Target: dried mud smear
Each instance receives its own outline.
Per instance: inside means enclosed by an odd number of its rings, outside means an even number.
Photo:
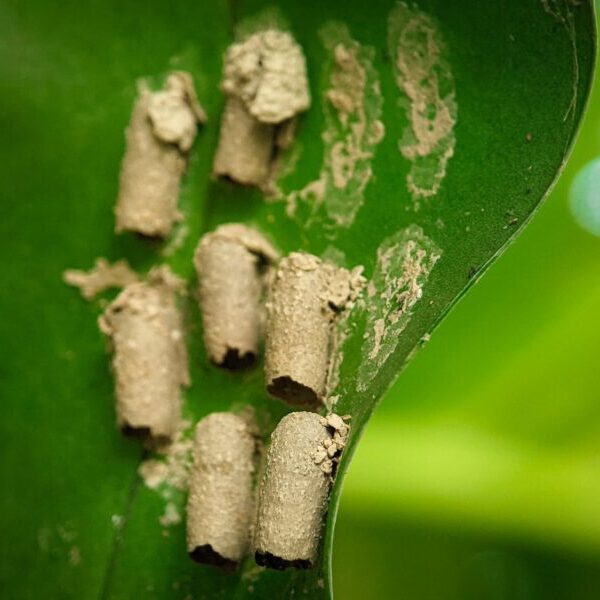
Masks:
[[[173,284],[176,277],[166,269],[160,267],[150,272],[147,282],[134,283],[127,286],[99,318],[100,329],[111,341],[114,353],[112,364],[116,378],[117,418],[118,424],[125,434],[162,440],[170,438],[176,431],[180,418],[181,403],[180,386],[189,385],[187,354],[184,341],[182,319],[177,305]]]
[[[189,555],[198,562],[212,564],[226,568],[232,568],[244,558],[249,549],[253,517],[255,513],[255,495],[253,482],[257,450],[253,427],[242,417],[229,413],[213,413],[200,421],[196,428],[193,466],[190,481],[190,491],[187,508],[187,542]]]
[[[160,524],[164,527],[178,524],[181,520],[183,497],[188,488],[189,473],[193,462],[193,441],[190,421],[182,420],[178,424],[177,429],[170,439],[155,445],[156,454],[151,458],[144,460],[138,468],[138,473],[147,488],[154,490],[165,502],[164,513],[159,519]]]
[[[322,137],[324,145],[324,159],[318,179],[310,183],[301,190],[287,194],[288,216],[295,217],[299,202],[309,203],[311,215],[307,224],[317,217],[322,206],[327,217],[334,226],[349,228],[363,203],[365,189],[372,176],[371,162],[376,147],[384,137],[384,127],[381,120],[382,100],[378,75],[372,64],[375,53],[373,48],[361,45],[351,37],[346,26],[338,23],[329,23],[319,33],[331,58],[327,66],[328,84],[323,101],[325,121],[325,127]]]
[[[270,265],[275,261],[278,255],[272,246],[258,231],[241,224],[227,224],[219,227],[214,231],[203,236],[195,252],[194,260],[200,283],[199,295],[204,326],[204,341],[210,359],[218,365],[233,369],[247,366],[254,363],[257,357],[262,327],[262,299]]]
[[[407,178],[407,187],[413,199],[415,208],[419,208],[421,200],[436,195],[446,174],[448,162],[453,155],[456,141],[454,131],[457,115],[454,80],[449,64],[444,55],[446,51],[441,35],[434,20],[430,16],[403,2],[398,2],[388,18],[388,43],[397,85],[405,97],[401,104],[405,111],[409,122],[399,142],[399,149],[403,157],[412,162]]]
[[[255,557],[258,564],[277,569],[294,568],[310,568],[315,562],[330,489],[332,459],[337,459],[344,446],[348,432],[348,426],[336,415],[330,415],[332,423],[315,413],[307,412],[295,412],[283,417],[273,433],[267,455],[265,471],[261,483],[255,541]]]
[[[296,115],[309,107],[310,99],[305,60],[302,50],[289,33],[270,28],[253,34],[231,45],[226,54],[221,88],[228,96],[221,123],[220,137],[213,168],[215,175],[224,176],[244,185],[255,185],[269,188],[273,172],[278,166],[277,158],[280,150],[292,144],[288,134],[294,130],[288,126],[294,121]]]
[[[270,394],[293,404],[316,408],[323,402],[330,361],[333,328],[341,313],[356,299],[362,284],[361,267],[351,271],[328,264],[309,254],[296,252],[282,259],[273,277],[267,301],[267,326],[265,368],[267,387]]]
[[[88,300],[92,300],[99,294],[108,289],[116,287],[121,288],[140,280],[136,272],[132,270],[127,261],[123,260],[117,261],[111,265],[105,258],[100,257],[96,259],[94,266],[91,270],[87,271],[71,269],[66,270],[63,274],[63,281],[69,285],[79,288],[80,292],[84,299]]]
[[[333,410],[340,397],[336,392],[340,383],[340,371],[344,358],[344,345],[355,325],[349,320],[355,306],[360,307],[364,306],[363,295],[366,280],[362,275],[364,268],[360,266],[353,269],[352,294],[341,313],[339,313],[333,325],[330,344],[330,356],[325,391],[325,405],[328,410]],[[345,253],[330,244],[321,256],[324,261],[341,266],[346,264]]]
[[[205,113],[197,100],[191,76],[184,72],[174,72],[167,78],[164,89],[152,93],[145,83],[141,82],[129,125],[126,131],[126,150],[121,169],[119,193],[115,210],[117,232],[131,230],[150,236],[164,237],[169,234],[174,223],[182,218],[177,208],[181,177],[187,165],[187,154],[193,144],[198,124],[206,120]]]
[[[359,368],[357,389],[364,392],[376,374],[396,348],[401,334],[409,322],[415,305],[423,296],[423,288],[431,271],[441,255],[441,251],[437,248],[433,241],[426,237],[420,227],[414,225],[400,231],[383,241],[377,252],[377,261],[374,274],[367,287],[367,321],[362,350],[363,359]]]
[[[73,522],[69,520],[61,524],[51,525],[45,524],[37,530],[37,546],[35,550],[43,554],[50,554],[54,560],[66,561],[72,567],[77,567],[81,565],[84,560],[78,540],[79,535],[74,526]]]
[[[145,459],[138,469],[138,473],[143,480],[145,485],[150,489],[157,490],[164,487],[179,491],[185,491],[188,487],[188,474],[191,466],[193,445],[193,441],[190,437],[189,431],[191,424],[188,420],[181,420],[178,424],[175,434],[169,439],[155,447],[157,457]],[[165,500],[172,500],[171,493],[165,494]]]

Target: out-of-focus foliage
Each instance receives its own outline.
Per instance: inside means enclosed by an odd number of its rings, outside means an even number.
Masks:
[[[596,82],[583,128],[564,175],[530,227],[447,319],[388,394],[367,430],[346,479],[334,555],[335,592],[345,600],[360,598],[550,600],[593,600],[600,595],[600,239],[580,228],[569,208],[569,197],[580,206],[600,190],[599,170],[591,181],[591,161],[600,159],[600,82]]]

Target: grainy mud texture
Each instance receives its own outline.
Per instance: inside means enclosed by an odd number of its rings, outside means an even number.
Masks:
[[[148,236],[164,237],[170,233],[173,224],[182,218],[177,208],[181,177],[186,168],[187,156],[195,137],[198,123],[203,123],[206,119],[204,112],[197,100],[191,76],[183,72],[173,72],[167,79],[163,90],[152,93],[144,83],[140,83],[138,96],[126,134],[126,150],[121,169],[119,193],[116,208],[116,231],[132,230]]]
[[[262,302],[268,269],[277,258],[277,254],[273,247],[255,230],[240,224],[226,224],[203,236],[196,250],[194,260],[199,280],[199,296],[203,319],[205,347],[211,360],[217,365],[233,369],[246,367],[254,363],[258,354],[262,320]]]
[[[356,305],[360,308],[364,308],[363,296],[362,292],[367,280],[361,275],[365,267],[359,266],[353,268],[352,277],[353,294],[347,303],[343,312],[339,314],[333,326],[330,347],[330,358],[324,396],[324,405],[328,411],[333,411],[339,399],[339,389],[341,367],[344,361],[344,346],[357,324],[349,320]],[[330,244],[321,255],[322,260],[343,267],[346,263],[345,252]]]
[[[289,33],[270,29],[253,34],[229,47],[225,57],[224,73],[221,87],[228,97],[222,119],[220,137],[213,168],[215,175],[227,177],[241,184],[266,186],[272,169],[277,160],[278,151],[290,145],[288,134],[294,130],[288,126],[296,115],[309,107],[310,101],[305,60],[302,50]]]
[[[362,45],[352,38],[346,26],[331,21],[318,32],[328,53],[324,67],[327,83],[322,105],[324,109],[325,127],[322,136],[324,147],[324,158],[318,179],[307,184],[303,189],[294,191],[287,195],[287,214],[295,219],[298,202],[309,204],[311,215],[306,225],[310,225],[319,215],[319,210],[323,208],[327,219],[325,223],[332,232],[351,226],[364,201],[365,190],[372,177],[372,160],[377,146],[384,137],[384,126],[381,120],[382,102],[378,73],[373,66],[375,52],[374,48]]]
[[[456,141],[454,129],[457,118],[454,78],[445,54],[446,50],[440,33],[435,22],[430,16],[403,2],[398,2],[390,15],[388,22],[388,38],[389,52],[392,57],[396,82],[404,97],[401,103],[409,122],[399,142],[399,149],[403,157],[412,162],[407,178],[407,187],[413,199],[415,208],[419,208],[421,199],[436,196],[446,175],[447,165],[453,155]]]
[[[265,123],[278,124],[307,109],[310,104],[305,60],[302,50],[289,33],[272,29],[253,34],[242,41],[230,46],[226,54],[222,90],[229,95],[239,97],[246,105],[251,115],[258,120]]]
[[[287,415],[279,423],[272,435],[261,485],[255,539],[255,560],[260,565],[276,569],[291,567],[304,569],[312,567],[316,559],[330,488],[333,469],[346,442],[349,428],[338,415],[330,415],[325,418],[310,412],[295,412]]]
[[[252,523],[255,512],[255,494],[253,482],[257,452],[257,442],[251,425],[242,417],[229,413],[213,413],[200,421],[196,428],[194,454],[194,462],[191,473],[189,498],[187,508],[187,547],[191,558],[197,562],[212,564],[228,569],[234,569],[249,551]]]
[[[171,438],[176,432],[180,419],[180,387],[189,384],[187,357],[183,336],[182,321],[173,287],[175,276],[160,267],[151,272],[147,282],[129,284],[99,318],[100,329],[111,341],[114,354],[112,363],[116,379],[117,421],[124,434],[160,441]]]
[[[270,286],[267,307],[266,361],[265,367],[267,388],[270,394],[294,404],[317,408],[323,401],[328,371],[332,332],[335,321],[360,290],[360,269],[350,271],[325,263],[315,256],[304,253],[293,253],[281,260]]]
[[[213,171],[215,175],[227,177],[236,182],[245,185],[260,185],[267,180],[270,171],[273,149],[275,126],[262,123],[251,116],[243,102],[238,97],[231,97],[227,100],[221,123],[220,138],[214,162]]]
[[[72,269],[66,270],[63,274],[63,278],[64,282],[71,286],[78,287],[84,299],[91,300],[107,289],[115,287],[124,287],[139,280],[137,273],[131,269],[126,260],[120,260],[111,265],[105,258],[97,258],[93,268],[89,271],[85,271]]]
[[[159,524],[166,528],[181,522],[184,509],[184,497],[187,493],[189,476],[193,460],[193,433],[190,429],[192,424],[186,420],[181,420],[178,424],[177,429],[170,439],[158,444],[153,444],[153,455],[141,463],[138,469],[138,473],[146,487],[154,491],[163,501],[163,514],[158,517]]]
[[[367,297],[366,301],[367,321],[362,350],[363,359],[359,368],[357,389],[364,392],[377,373],[396,348],[402,333],[410,321],[415,305],[422,299],[423,289],[431,271],[441,256],[441,250],[425,235],[420,227],[413,224],[384,240],[377,250],[377,261],[374,274],[367,287]]]

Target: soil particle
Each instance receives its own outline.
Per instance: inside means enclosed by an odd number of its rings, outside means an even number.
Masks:
[[[138,473],[148,488],[154,490],[159,488],[164,482],[168,480],[169,474],[169,466],[167,462],[155,459],[147,459],[141,463],[138,469]]]
[[[189,384],[186,350],[183,337],[182,319],[177,304],[173,286],[177,280],[166,268],[157,268],[149,274],[148,281],[129,284],[99,318],[100,329],[111,341],[114,354],[112,363],[116,379],[117,423],[125,434],[144,438],[161,439],[170,438],[176,431],[180,417],[180,387]]]
[[[66,270],[63,274],[63,281],[71,286],[78,287],[84,299],[91,300],[107,289],[115,287],[124,287],[139,280],[137,273],[131,269],[126,260],[120,260],[111,265],[105,258],[97,258],[93,268],[87,272],[85,271],[72,269]]]
[[[114,528],[118,531],[119,531],[124,527],[125,523],[125,517],[122,515],[117,514],[113,514],[112,516],[111,514],[111,523]]]
[[[164,527],[167,527],[179,524],[182,519],[177,507],[173,502],[168,502],[165,507],[164,513],[159,519],[160,524]]]
[[[190,481],[190,491],[187,508],[187,544],[190,557],[198,562],[218,565],[226,569],[234,568],[247,554],[250,543],[252,520],[255,510],[255,495],[253,482],[256,465],[257,443],[253,427],[245,418],[229,413],[213,413],[199,422],[196,428],[193,466]]]
[[[335,443],[336,447],[336,460],[339,455],[337,445],[333,438],[337,430],[328,422],[332,415],[325,418],[310,412],[293,412],[284,417],[273,432],[267,455],[265,471],[261,482],[255,543],[255,557],[258,564],[274,569],[297,568],[311,568],[315,562],[331,484],[331,478],[327,466],[332,459],[325,449]],[[347,426],[342,419],[339,427],[347,433]]]
[[[205,345],[210,358],[217,365],[232,369],[241,368],[254,363],[257,357],[262,325],[262,300],[269,266],[277,259],[277,253],[265,238],[255,230],[240,224],[228,224],[221,226],[211,233],[204,235],[197,247],[194,260],[199,279],[199,295],[203,318]]]
[[[121,169],[119,194],[116,207],[116,231],[132,230],[148,236],[166,237],[174,224],[181,217],[177,207],[181,177],[187,165],[187,154],[195,138],[198,123],[204,122],[206,117],[196,97],[191,76],[183,72],[174,72],[167,78],[164,89],[152,93],[145,83],[141,82],[129,125],[126,132],[126,150]]]
[[[346,421],[350,419],[350,415],[340,416],[334,413],[330,413],[321,419],[322,425],[327,428],[332,437],[329,439],[325,439],[321,446],[318,446],[313,456],[315,463],[319,465],[324,473],[334,477],[341,454],[346,445],[350,429]]]
[[[304,253],[293,253],[281,260],[269,289],[267,309],[266,362],[265,366],[267,387],[269,393],[290,403],[315,408],[323,402],[330,361],[333,328],[341,312],[351,304],[360,291],[360,272],[352,271],[325,263],[315,256]]]

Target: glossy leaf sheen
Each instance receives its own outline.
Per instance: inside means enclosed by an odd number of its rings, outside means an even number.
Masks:
[[[308,572],[256,572],[249,561],[243,574],[231,576],[192,563],[186,556],[183,524],[163,530],[158,521],[165,501],[143,485],[135,472],[144,454],[135,442],[122,439],[114,428],[113,387],[104,342],[94,323],[100,304],[86,304],[60,281],[66,267],[89,268],[96,257],[126,258],[141,271],[161,260],[161,245],[132,235],[114,236],[112,212],[127,123],[138,77],[163,75],[170,67],[190,70],[210,121],[199,133],[180,197],[190,235],[168,262],[194,285],[191,255],[200,233],[226,221],[250,221],[269,233],[284,253],[300,248],[320,255],[331,242],[318,222],[306,228],[286,217],[284,203],[265,203],[259,192],[211,180],[210,173],[223,97],[218,90],[222,53],[233,37],[234,23],[259,13],[268,4],[256,0],[239,3],[62,2],[59,15],[47,1],[0,2],[0,129],[5,132],[1,158],[4,173],[0,227],[3,284],[0,296],[1,376],[3,413],[0,423],[1,474],[10,491],[1,495],[0,528],[3,532],[0,583],[16,599],[36,596],[90,598],[278,598],[290,595],[329,598],[329,564],[335,514],[344,470],[371,412],[412,351],[530,217],[560,170],[585,104],[593,66],[595,35],[591,3],[527,0],[449,3],[442,0],[421,1],[418,7],[439,22],[454,80],[458,107],[455,151],[438,194],[415,211],[404,181],[410,165],[398,151],[398,140],[407,122],[397,104],[400,97],[387,47],[387,19],[394,2],[282,2],[280,13],[306,52],[313,100],[311,110],[302,117],[297,142],[302,151],[293,173],[281,183],[286,192],[317,178],[323,154],[323,69],[328,56],[317,31],[329,20],[345,23],[353,39],[374,49],[374,67],[380,77],[386,135],[376,149],[364,202],[351,228],[335,231],[335,247],[345,253],[348,266],[364,265],[367,277],[372,276],[378,247],[384,239],[413,224],[420,226],[442,252],[395,350],[365,391],[357,392],[355,374],[359,365],[365,314],[357,310],[351,319],[354,330],[345,347],[338,413],[352,413],[352,436],[332,497],[320,566]],[[202,348],[199,315],[192,298],[188,305],[193,386],[187,395],[186,414],[195,419],[213,411],[253,404],[267,432],[288,408],[265,396],[261,368],[239,375],[211,367]],[[567,17],[564,22],[552,16],[552,9]]]

